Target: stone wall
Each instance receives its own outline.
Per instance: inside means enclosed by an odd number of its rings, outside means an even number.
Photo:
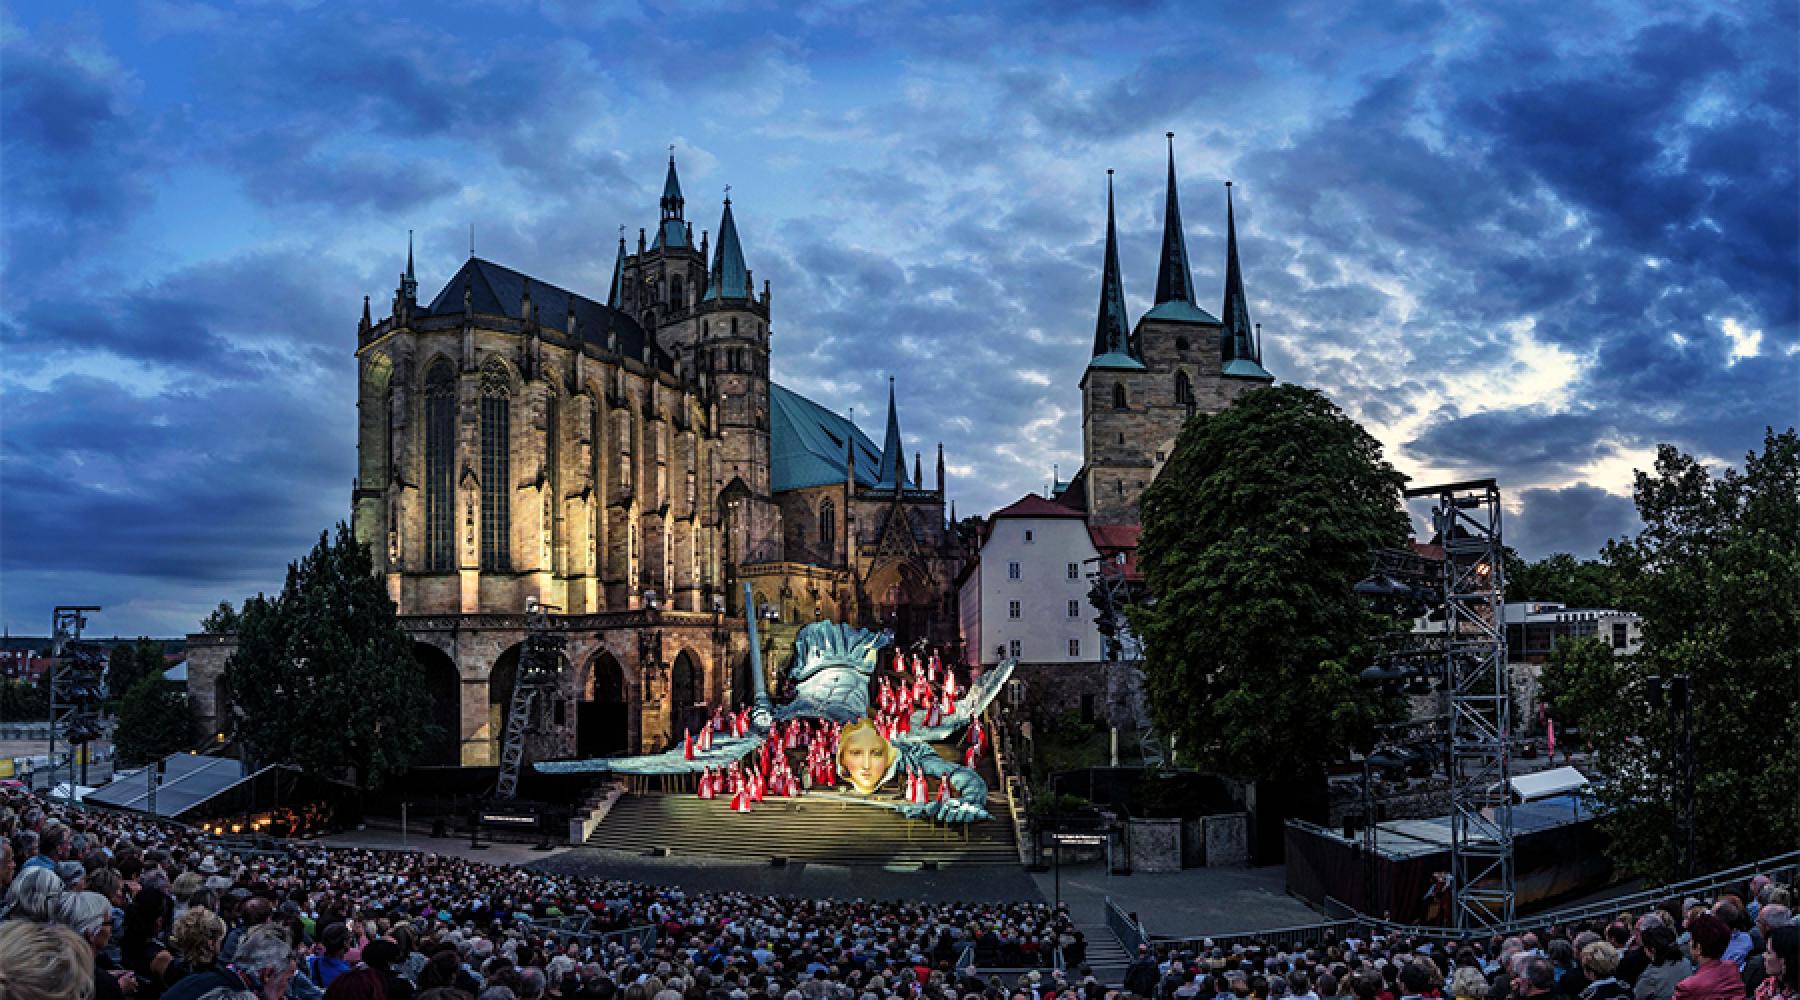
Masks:
[[[1131,864],[1134,871],[1146,873],[1179,872],[1182,868],[1182,821],[1178,819],[1145,819],[1133,818],[1128,821],[1128,836]]]

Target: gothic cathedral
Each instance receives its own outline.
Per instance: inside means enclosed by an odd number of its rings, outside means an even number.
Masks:
[[[778,667],[800,626],[822,618],[893,629],[900,644],[955,641],[954,586],[965,550],[946,520],[943,447],[928,487],[917,452],[908,471],[891,379],[884,441],[879,447],[849,420],[770,380],[772,300],[768,281],[756,287],[727,197],[716,233],[695,238],[671,155],[654,236],[640,230],[632,253],[621,233],[610,285],[593,299],[472,255],[429,302],[419,300],[411,250],[387,318],[372,320],[366,298],[358,331],[358,476],[353,490],[354,531],[368,545],[425,669],[440,738],[422,763],[471,766],[494,764],[522,641],[527,601],[553,606],[567,637],[564,689],[532,724],[531,758],[664,750],[711,705],[745,703],[751,690],[742,585],[751,584],[769,671]],[[217,706],[208,702],[198,713],[216,726]]]

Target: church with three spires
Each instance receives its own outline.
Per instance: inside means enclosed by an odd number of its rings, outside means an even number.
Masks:
[[[894,630],[899,644],[955,642],[954,585],[965,549],[946,517],[945,458],[939,444],[931,484],[916,450],[909,469],[892,379],[880,446],[846,418],[770,379],[773,302],[768,280],[757,286],[727,196],[715,234],[693,232],[672,153],[653,234],[641,228],[632,249],[622,231],[606,292],[591,298],[472,254],[429,300],[420,299],[411,248],[387,317],[376,319],[366,298],[358,330],[358,472],[352,495],[354,531],[368,546],[425,670],[437,736],[424,763],[484,767],[496,762],[531,601],[554,608],[567,640],[561,694],[535,706],[528,752],[534,759],[664,750],[714,706],[747,704],[753,685],[743,617],[747,582],[773,674],[802,625],[823,619]],[[219,730],[225,641],[206,643],[189,665],[197,712],[209,732]]]
[[[1140,497],[1165,462],[1185,421],[1197,412],[1218,413],[1244,392],[1271,384],[1275,378],[1263,367],[1260,329],[1250,322],[1238,252],[1234,210],[1227,181],[1226,276],[1221,314],[1217,318],[1199,307],[1182,226],[1173,144],[1170,132],[1163,237],[1152,306],[1133,326],[1128,319],[1118,252],[1111,170],[1108,179],[1104,258],[1092,353],[1081,379],[1083,467],[1066,483],[1055,483],[1053,499],[1083,512],[1110,542],[1102,550],[1134,548]]]

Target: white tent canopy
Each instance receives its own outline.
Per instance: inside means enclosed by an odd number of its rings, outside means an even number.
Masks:
[[[1575,767],[1565,766],[1527,774],[1515,776],[1510,781],[1512,792],[1523,803],[1559,795],[1585,790],[1589,785],[1588,779]]]

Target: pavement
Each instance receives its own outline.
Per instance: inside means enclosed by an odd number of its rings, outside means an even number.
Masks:
[[[906,899],[930,902],[981,901],[1036,901],[1042,898],[1031,878],[1020,866],[947,866],[931,871],[915,864],[873,865],[835,865],[795,860],[778,869],[763,861],[675,856],[660,858],[584,846],[568,849],[547,858],[539,855],[532,867],[549,872],[635,880],[705,891],[730,891],[829,899]]]
[[[1069,905],[1072,919],[1081,926],[1105,925],[1104,903],[1109,896],[1126,913],[1135,913],[1153,937],[1184,937],[1236,933],[1320,922],[1324,917],[1299,900],[1286,894],[1284,869],[1280,866],[1253,868],[1196,868],[1174,873],[1109,875],[1104,863],[1063,864],[1060,879],[1060,898]],[[1055,871],[1031,875],[1045,900],[1055,900],[1059,893]]]
[[[330,847],[397,851],[408,850],[495,864],[531,865],[571,850],[567,845],[540,850],[529,844],[483,842],[484,846],[478,849],[472,848],[467,837],[432,839],[422,829],[403,834],[397,829],[367,828],[319,837],[310,842]]]

